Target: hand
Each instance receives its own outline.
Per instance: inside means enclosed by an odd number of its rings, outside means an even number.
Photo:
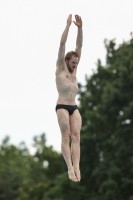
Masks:
[[[78,27],[82,27],[82,20],[80,16],[79,15],[75,15],[75,19],[76,21],[77,22],[73,21],[76,26]]]
[[[70,26],[72,22],[72,15],[71,13],[68,17],[67,21],[67,25]]]

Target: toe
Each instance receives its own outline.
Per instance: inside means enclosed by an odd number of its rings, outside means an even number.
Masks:
[[[74,171],[76,176],[78,180],[79,182],[81,178],[80,171],[81,170],[77,169]]]
[[[69,179],[75,182],[78,182],[78,180],[76,176],[75,175],[74,171],[72,170],[70,171],[68,171],[68,173]]]

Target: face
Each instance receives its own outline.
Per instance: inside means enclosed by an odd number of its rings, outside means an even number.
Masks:
[[[73,57],[69,60],[66,60],[66,62],[68,69],[70,73],[74,73],[72,72],[77,68],[78,62],[78,57],[72,56]]]

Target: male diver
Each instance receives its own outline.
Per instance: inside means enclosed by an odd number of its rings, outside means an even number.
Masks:
[[[82,26],[82,20],[80,16],[79,15],[75,15],[75,21],[73,21],[76,26],[77,26],[78,30],[76,43],[76,47],[75,51],[68,52],[65,56],[65,46],[70,26],[72,22],[72,17],[71,13],[68,17],[65,30],[64,31],[61,38],[56,66],[56,84],[59,96],[57,101],[56,110],[59,126],[61,131],[62,139],[61,147],[62,153],[68,168],[68,175],[71,180],[75,182],[79,182],[81,178],[80,171],[79,163],[80,161],[80,133],[82,121],[80,114],[75,101],[75,98],[78,91],[78,86],[76,76],[77,67],[81,56],[82,43],[83,39]],[[70,144],[70,136],[71,138],[71,147]]]

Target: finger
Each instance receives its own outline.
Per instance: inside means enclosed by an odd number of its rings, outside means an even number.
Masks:
[[[75,19],[79,18],[78,17],[78,15],[75,15]]]
[[[78,20],[76,21],[80,21],[80,16],[77,15],[76,19]]]
[[[81,18],[78,14],[77,19],[77,20],[81,20]]]
[[[71,19],[72,15],[72,14],[70,14],[69,16]]]

